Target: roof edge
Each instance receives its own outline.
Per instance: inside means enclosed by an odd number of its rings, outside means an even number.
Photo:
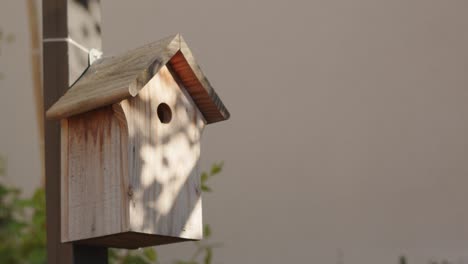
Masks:
[[[223,121],[229,119],[230,114],[206,77],[197,63],[191,51],[181,35],[180,37],[181,49],[173,56],[169,62],[169,65],[173,71],[177,74],[183,85],[203,115],[208,124]]]
[[[151,43],[118,56],[101,58],[89,67],[82,76],[46,113],[47,119],[60,119],[83,113],[104,106],[115,103],[126,98],[136,96],[140,91],[159,71],[164,65],[168,65],[176,74],[200,111],[208,124],[226,120],[230,117],[230,114],[197,63],[190,49],[180,34],[176,34],[156,42]]]
[[[146,84],[170,59],[180,48],[180,34],[176,34],[163,39],[126,52],[120,55],[111,57],[104,57],[93,63],[65,94],[46,111],[46,119],[60,119],[86,112],[107,105],[111,104],[128,97],[136,95]],[[117,74],[126,65],[132,66],[130,70]],[[145,56],[149,58],[146,60],[141,60]]]

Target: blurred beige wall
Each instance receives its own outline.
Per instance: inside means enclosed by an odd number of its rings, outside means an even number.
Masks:
[[[3,33],[5,41],[5,35],[14,34],[14,42],[9,44],[1,40],[0,51],[0,71],[4,78],[0,82],[0,155],[7,160],[6,180],[9,184],[22,186],[26,194],[31,194],[34,189],[41,184],[41,176],[40,151],[38,139],[38,128],[35,111],[31,63],[31,51],[26,1],[7,1],[0,2],[0,29]]]
[[[364,263],[395,264],[400,254],[407,254],[411,264],[446,258],[456,263],[468,263],[468,104],[468,1],[408,0],[354,0],[274,1],[270,0],[232,1],[206,0],[190,1],[104,0],[104,54],[111,55],[177,32],[183,34],[205,72],[232,114],[231,121],[207,126],[202,149],[203,163],[207,168],[212,161],[225,160],[225,172],[213,182],[215,192],[204,197],[204,220],[213,226],[216,241],[223,241],[224,247],[215,251],[215,263]],[[29,186],[37,185],[39,167],[30,76],[24,1],[12,1],[0,4],[0,26],[17,34],[16,46],[0,56],[0,69],[8,78],[0,82],[0,113],[1,123],[0,152],[9,156],[9,180]],[[159,247],[163,260],[190,254],[190,243]]]

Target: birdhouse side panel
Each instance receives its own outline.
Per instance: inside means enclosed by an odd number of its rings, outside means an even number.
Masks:
[[[129,135],[129,160],[130,182],[129,188],[130,198],[130,229],[135,232],[191,239],[202,239],[202,210],[199,163],[201,134],[205,124],[204,118],[173,72],[168,67],[164,66],[135,97],[122,101],[122,107],[127,118]]]
[[[62,152],[62,242],[93,238],[128,231],[128,216],[126,194],[126,189],[128,173],[126,166],[127,148],[125,127],[111,106],[109,106],[72,117],[62,123],[62,139],[63,143]]]

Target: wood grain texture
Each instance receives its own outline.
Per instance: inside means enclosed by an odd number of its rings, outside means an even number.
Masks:
[[[61,180],[61,204],[60,202],[61,210],[61,241],[68,241],[69,239],[69,203],[69,149],[69,136],[68,119],[62,119],[61,122],[61,175],[62,173]]]
[[[68,144],[62,150],[63,165],[62,184],[62,242],[72,241],[122,232],[127,230],[128,226],[125,206],[123,206],[125,185],[127,181],[126,163],[122,152],[126,153],[126,141],[122,141],[122,135],[127,135],[122,130],[121,120],[115,115],[112,105],[80,115],[69,118],[67,122],[67,132],[64,124],[62,128],[62,137],[67,139]]]
[[[230,116],[230,114],[219,97],[202,71],[199,65],[196,61],[191,51],[182,36],[180,36],[180,50],[170,61],[171,66],[177,74],[184,85],[187,89],[188,92],[204,116],[208,123],[212,123],[227,120]]]
[[[135,232],[191,239],[202,239],[202,221],[200,179],[199,171],[200,137],[206,121],[181,84],[177,82],[177,76],[164,65],[159,72],[140,92],[136,97],[124,100],[121,104],[127,118],[129,135],[129,187],[130,199],[129,203],[130,225],[130,230]],[[172,117],[170,122],[166,124],[160,121],[157,112],[158,106],[162,103],[168,104],[172,112]]]
[[[184,40],[179,34],[131,51],[117,57],[103,58],[95,62],[67,93],[47,111],[47,117],[59,119],[86,112],[96,108],[115,103],[126,98],[136,96],[140,91],[158,72],[167,63],[178,77],[209,124],[228,119],[230,115],[228,111],[201,70]]]
[[[47,111],[47,118],[62,118],[81,113],[117,102],[125,98],[136,94],[157,72],[177,51],[179,47],[179,36],[175,35],[115,57],[109,57],[100,59],[93,63],[79,80],[69,90],[63,97]]]

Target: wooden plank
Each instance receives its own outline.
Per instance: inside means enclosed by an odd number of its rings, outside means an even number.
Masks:
[[[193,56],[193,54],[182,36],[180,36],[180,52],[173,57],[170,64],[175,71],[179,76],[182,82],[203,114],[208,123],[213,123],[229,119],[230,114],[208,80]]]
[[[122,213],[121,214],[123,218],[121,220],[121,230],[126,231],[129,229],[129,197],[128,188],[129,184],[128,153],[128,141],[129,137],[128,132],[128,128],[126,118],[122,108],[119,104],[113,104],[112,107],[114,114],[114,116],[118,122],[120,131],[120,144],[121,148],[120,155],[120,164],[121,176],[120,180],[121,206]]]
[[[223,103],[216,93],[207,79],[202,73],[200,68],[196,63],[190,51],[185,44],[182,49],[173,56],[169,64],[171,68],[179,77],[181,81],[195,103],[202,113],[208,124],[221,121],[228,119],[230,115]]]
[[[68,153],[64,153],[63,157],[68,159],[68,171],[64,172],[62,176],[65,182],[62,191],[65,205],[62,214],[63,223],[62,228],[62,242],[66,242],[119,233],[127,231],[128,227],[122,221],[126,219],[125,211],[121,201],[126,194],[121,191],[127,188],[121,184],[128,175],[123,170],[122,152],[127,153],[127,145],[121,145],[121,128],[120,121],[115,117],[113,107],[109,106],[69,118],[68,123],[68,135],[66,139],[68,147]]]
[[[136,95],[139,91],[177,51],[179,47],[179,40],[178,35],[174,35],[157,42],[149,44],[116,57],[103,58],[95,62],[91,66],[77,83],[55,104],[47,112],[47,118],[63,118],[72,115],[82,113],[88,111],[117,102],[127,97]]]
[[[129,167],[130,179],[129,190],[132,194],[129,202],[130,230],[135,232],[168,236],[190,239],[202,239],[202,212],[199,165],[200,145],[200,137],[206,121],[185,90],[176,80],[177,76],[164,66],[159,72],[140,92],[137,96],[123,101],[121,104],[127,118],[129,135]],[[162,123],[158,114],[158,107],[162,104],[166,104],[171,109],[170,122]]]
[[[69,203],[69,167],[69,155],[68,157],[69,150],[68,146],[69,146],[68,119],[62,119],[61,122],[61,241],[68,241],[69,237],[69,231],[68,227],[69,219],[69,213],[68,209]]]
[[[75,242],[77,244],[82,244],[92,246],[103,246],[103,245],[114,248],[135,249],[152,246],[163,245],[180,242],[188,241],[192,241],[194,240],[174,237],[163,236],[157,235],[151,235],[142,233],[132,232],[126,232],[118,234],[100,237],[91,239],[83,240]]]

